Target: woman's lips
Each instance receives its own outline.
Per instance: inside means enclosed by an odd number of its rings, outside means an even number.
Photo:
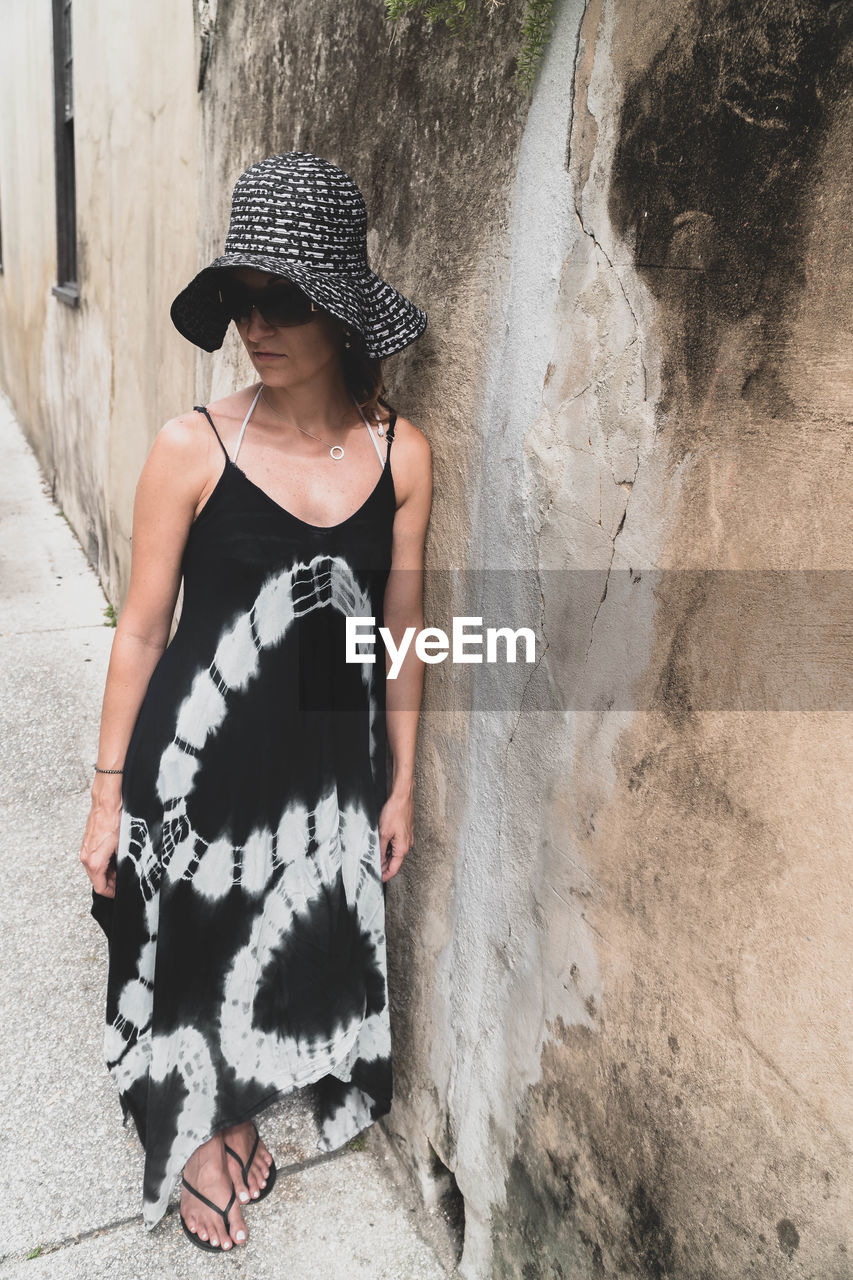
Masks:
[[[284,358],[283,353],[273,353],[256,351],[253,356],[257,359],[269,359]]]

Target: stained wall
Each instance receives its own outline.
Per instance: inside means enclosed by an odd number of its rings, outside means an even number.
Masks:
[[[558,0],[548,54],[529,103],[514,88],[520,5],[482,9],[464,41],[409,17],[392,40],[380,4],[222,3],[196,6],[194,43],[181,45],[180,95],[202,75],[197,189],[189,193],[181,265],[190,271],[222,250],[232,183],[253,160],[289,149],[313,150],[342,165],[362,187],[370,213],[370,263],[430,313],[425,336],[386,364],[390,400],[430,436],[437,484],[427,544],[427,623],[446,627],[461,612],[535,627],[536,663],[494,672],[429,670],[419,739],[415,846],[387,898],[396,1084],[394,1109],[370,1139],[389,1145],[430,1204],[451,1211],[465,1236],[458,1273],[466,1280],[611,1277],[848,1279],[851,1275],[850,938],[849,521],[844,519],[850,405],[849,22],[843,5],[776,0],[758,7],[726,0]],[[153,419],[129,424],[127,453],[104,449],[94,405],[113,406],[114,332],[64,366],[80,462],[57,429],[56,337],[41,365],[29,353],[41,320],[27,338],[3,332],[2,375],[24,405],[46,399],[31,428],[45,459],[59,459],[78,532],[94,512],[116,560],[98,558],[119,585],[128,494]],[[224,393],[255,376],[231,334],[219,354],[179,352],[164,335],[161,306],[132,374],[144,394],[155,353],[166,371],[159,393],[171,406]],[[185,211],[146,196],[139,209],[151,241]],[[161,271],[153,254],[150,278],[171,298],[177,266]],[[115,254],[130,242],[106,219],[97,225]],[[80,395],[78,364],[97,398]],[[102,292],[98,325],[112,315]]]
[[[1,2],[0,219],[2,223],[3,272],[0,276],[0,383],[32,443],[50,485],[117,609],[123,601],[128,583],[133,492],[144,459],[156,432],[192,395],[193,356],[168,319],[170,301],[197,268],[198,112],[192,8],[159,0],[141,7],[110,0],[72,5],[72,30],[79,307],[69,307],[50,292],[57,279],[53,103],[53,41],[51,5]]]

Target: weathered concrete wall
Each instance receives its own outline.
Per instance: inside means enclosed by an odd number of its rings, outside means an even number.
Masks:
[[[487,732],[465,761],[466,819],[459,838],[452,935],[437,960],[436,1038],[421,1074],[449,1105],[443,1156],[473,1187],[483,1234],[468,1271],[499,1276],[786,1276],[850,1276],[851,1105],[844,1029],[850,956],[849,777],[849,691],[837,672],[812,703],[773,681],[771,644],[753,654],[737,628],[718,625],[732,595],[769,616],[788,590],[786,571],[847,565],[843,486],[851,264],[845,212],[850,136],[839,9],[781,3],[755,7],[726,5],[588,5],[580,28],[562,217],[566,248],[559,287],[539,292],[555,328],[513,432],[526,463],[528,506],[506,539],[506,553],[528,534],[542,566],[602,566],[610,575],[585,614],[544,598],[543,634],[557,638],[567,617],[588,645],[581,670],[554,645],[553,682],[571,694],[563,734],[547,740],[537,716],[521,713],[498,772],[513,781],[501,807],[488,784],[496,771]],[[813,669],[829,657],[831,591],[814,597],[815,650],[803,649],[795,673],[814,691]],[[542,138],[564,112],[565,68],[557,42],[540,88]],[[699,667],[735,667],[740,696],[693,709]],[[648,568],[730,570],[685,585],[677,572],[660,577],[651,625],[634,583]],[[781,570],[750,603],[744,569]],[[635,705],[614,680],[614,653],[626,652]],[[501,1195],[485,1194],[501,1163],[510,1171]],[[492,903],[485,932],[473,927],[485,893]],[[578,16],[562,9],[564,40]],[[463,1027],[462,1052],[446,1047]],[[495,549],[498,523],[482,540]]]
[[[180,263],[148,255],[159,298],[144,343],[116,323],[105,269],[85,334],[105,338],[71,347],[81,319],[41,300],[3,325],[1,374],[33,410],[33,433],[66,486],[75,523],[113,521],[118,582],[125,534],[102,494],[131,491],[152,430],[195,395],[207,399],[255,377],[233,334],[215,356],[193,352],[168,326],[168,300],[193,271],[222,248],[233,181],[252,160],[292,148],[313,150],[344,166],[362,187],[370,212],[371,263],[430,313],[424,338],[386,364],[390,399],[431,437],[437,485],[427,548],[430,570],[484,569],[472,584],[451,572],[428,577],[427,620],[446,627],[455,612],[503,622],[508,599],[539,636],[537,667],[504,668],[498,698],[484,707],[485,676],[430,669],[419,746],[416,848],[389,890],[389,950],[397,1097],[383,1131],[432,1202],[463,1210],[465,1280],[600,1277],[849,1280],[851,1203],[849,690],[841,669],[849,634],[834,585],[850,561],[845,479],[851,318],[849,37],[843,5],[777,0],[758,6],[713,0],[557,0],[555,33],[530,105],[512,87],[521,4],[484,11],[465,43],[408,19],[392,42],[379,2],[198,5],[196,45],[164,80],[178,95],[159,118],[186,121],[204,39],[198,249],[186,247],[197,204],[191,180],[175,182],[183,147],[169,137],[163,164],[182,202],[147,199],[146,242],[172,245]],[[129,425],[126,454],[95,450],[119,375],[148,396],[151,360],[163,360],[162,408]],[[123,283],[128,243],[110,195],[98,220],[101,251]],[[27,147],[51,193],[33,214],[33,237],[52,238],[52,156]],[[36,122],[47,117],[22,76],[15,81]],[[787,626],[804,593],[810,603],[792,643]],[[4,140],[0,174],[5,212],[12,183]],[[66,386],[60,399],[58,351],[66,352]]]
[[[111,0],[73,7],[75,138],[80,306],[72,309],[50,293],[56,278],[56,251],[51,6],[0,2],[2,110],[0,114],[0,188],[4,267],[0,280],[0,380],[77,535],[117,607],[123,602],[129,576],[132,503],[136,481],[154,433],[192,397],[193,357],[169,320],[169,303],[196,268],[198,111],[192,11],[162,0],[139,7]]]
[[[410,20],[390,45],[377,5],[218,5],[204,95],[205,258],[220,250],[234,178],[255,158],[292,148],[317,150],[353,173],[369,202],[372,263],[430,312],[426,336],[387,365],[392,400],[431,436],[438,482],[427,547],[430,567],[501,569],[454,595],[451,575],[429,578],[428,620],[445,626],[454,612],[503,622],[508,577],[521,620],[539,629],[538,666],[507,671],[499,704],[468,714],[478,682],[460,682],[456,712],[440,668],[430,671],[420,739],[416,846],[388,898],[397,1098],[385,1130],[431,1201],[452,1207],[454,1184],[464,1201],[464,1277],[641,1277],[850,1276],[845,1227],[850,1220],[850,1076],[842,1039],[849,954],[846,784],[850,751],[837,666],[809,702],[768,676],[735,627],[744,569],[782,569],[750,608],[786,610],[785,570],[846,565],[842,475],[850,280],[841,8],[778,1],[759,7],[688,0],[669,6],[565,0],[529,112],[510,86],[520,9],[506,5],[462,43]],[[200,395],[253,377],[235,343],[198,363]],[[704,664],[732,671],[738,702],[712,686],[698,704],[691,687]],[[735,571],[683,581],[679,569]]]

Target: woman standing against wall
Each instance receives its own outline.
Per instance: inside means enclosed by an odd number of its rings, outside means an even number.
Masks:
[[[92,801],[80,855],[92,883],[92,912],[110,939],[105,1051],[126,1121],[132,1115],[145,1151],[143,1218],[149,1230],[161,1219],[180,1173],[182,1229],[202,1249],[226,1250],[249,1236],[241,1207],[273,1190],[276,1166],[252,1119],[293,1087],[311,1087],[321,1150],[334,1150],[390,1109],[392,1084],[384,921],[385,889],[412,845],[414,761],[424,666],[411,648],[396,681],[385,683],[386,654],[361,647],[358,662],[345,661],[346,617],[372,617],[398,640],[408,625],[421,629],[423,549],[431,502],[431,453],[425,436],[382,399],[381,360],[422,335],[427,315],[368,269],[363,195],[343,170],[310,153],[292,152],[253,164],[236,183],[225,250],[174,299],[171,317],[182,334],[205,350],[218,349],[232,320],[259,377],[254,384],[166,423],[155,440],[136,487],[130,590],[118,623],[107,676]],[[167,639],[182,577],[185,590],[180,620],[171,644]],[[391,783],[386,784],[386,740],[391,752]]]

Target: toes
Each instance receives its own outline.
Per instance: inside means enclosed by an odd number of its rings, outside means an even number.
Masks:
[[[259,1148],[250,1176],[250,1185],[252,1189],[253,1199],[257,1197],[262,1189],[266,1187],[272,1162],[272,1158],[268,1150]]]
[[[238,1201],[242,1205],[258,1199],[267,1185],[273,1158],[261,1140],[255,1152],[245,1182],[238,1162],[227,1152],[228,1169],[231,1174]],[[250,1122],[246,1122],[245,1126],[235,1126],[235,1132],[228,1136],[235,1140],[238,1130],[243,1130],[233,1144],[238,1151],[242,1150],[240,1142],[250,1136],[254,1139]],[[245,1151],[245,1158],[248,1158],[251,1147]]]
[[[241,1170],[234,1159],[228,1154],[229,1166],[229,1171],[232,1175],[233,1185],[237,1195],[237,1200],[242,1204],[248,1203],[250,1199],[250,1192],[246,1187]]]
[[[232,1209],[229,1219],[229,1224],[231,1240],[238,1245],[246,1243],[248,1234],[245,1222],[241,1213],[235,1205]]]

